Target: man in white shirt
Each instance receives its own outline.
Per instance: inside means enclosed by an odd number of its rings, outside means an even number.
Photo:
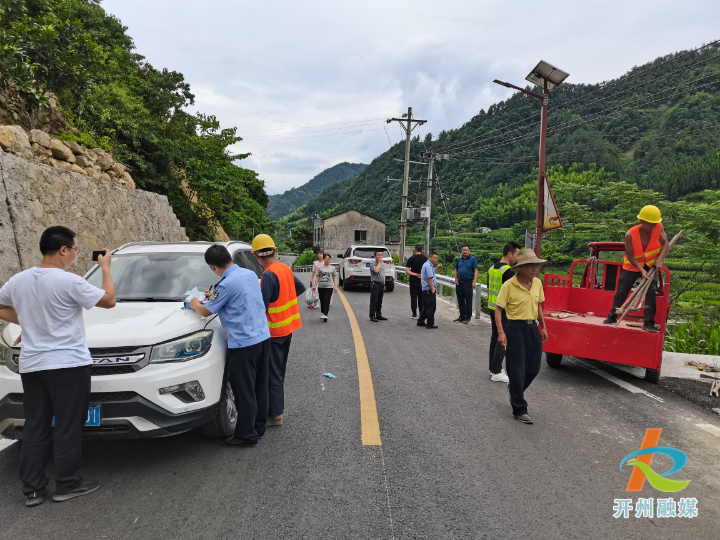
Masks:
[[[116,305],[115,291],[110,272],[111,255],[108,249],[97,261],[102,271],[102,288],[98,289],[79,276],[65,271],[75,262],[78,250],[74,232],[63,226],[53,226],[44,231],[40,240],[40,250],[43,256],[41,264],[13,276],[0,290],[0,319],[22,326],[22,346],[19,369],[23,385],[25,422],[20,463],[20,473],[27,506],[41,505],[48,481],[45,468],[52,454],[56,471],[56,489],[52,500],[60,502],[96,491],[100,486],[99,482],[83,480],[79,472],[82,460],[81,449],[81,434],[88,412],[92,361],[85,339],[85,329],[82,310],[94,307],[111,308]]]

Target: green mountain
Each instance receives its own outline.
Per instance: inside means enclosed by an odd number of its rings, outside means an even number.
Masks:
[[[579,173],[592,167],[610,175],[613,181],[624,181],[658,192],[671,200],[706,189],[718,189],[720,182],[720,48],[717,43],[694,50],[671,54],[634,68],[621,77],[601,84],[564,84],[551,93],[547,147],[547,168],[561,166]],[[449,157],[435,166],[440,178],[439,191],[435,189],[434,202],[439,203],[439,195],[445,197],[447,211],[437,203],[433,213],[444,231],[459,213],[464,215],[463,230],[473,232],[483,227],[502,228],[535,218],[534,192],[539,142],[539,106],[520,92],[480,112],[459,128],[441,132],[437,138],[414,139],[411,150],[412,159],[417,161],[421,151],[443,152]],[[401,183],[386,183],[386,177],[398,178],[402,173],[402,164],[394,159],[403,157],[405,143],[398,143],[376,158],[355,178],[334,183],[288,218],[287,225],[307,224],[311,216],[353,207],[389,222],[388,234],[397,233],[401,202]],[[421,204],[425,197],[425,186],[411,183],[409,204]],[[411,165],[410,176],[415,179],[425,177],[428,169],[421,165]]]
[[[290,214],[310,200],[318,195],[327,187],[337,182],[354,178],[364,170],[366,166],[365,164],[354,164],[346,162],[342,162],[323,171],[306,183],[297,188],[293,188],[281,194],[270,196],[270,203],[268,207],[268,212],[273,216],[277,218],[281,218]]]

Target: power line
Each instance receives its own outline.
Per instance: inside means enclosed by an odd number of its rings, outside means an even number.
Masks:
[[[319,127],[326,127],[338,125],[342,125],[362,123],[367,122],[369,123],[386,120],[386,116],[381,118],[379,118],[360,120],[345,122],[324,124],[309,126],[292,127],[292,126],[283,127],[279,127],[275,126],[267,129],[268,130],[272,130],[276,129],[280,130],[285,129],[307,129]],[[271,126],[271,124],[256,124],[254,125],[237,125],[238,129],[252,129],[258,127],[261,131],[263,126]]]
[[[365,130],[344,132],[338,133],[332,133],[321,135],[313,135],[305,136],[301,135],[289,137],[258,136],[251,136],[247,138],[251,140],[267,138],[287,140],[287,139],[310,138],[344,135],[372,132],[377,131],[382,131],[384,128],[378,128],[376,129],[371,129]]]

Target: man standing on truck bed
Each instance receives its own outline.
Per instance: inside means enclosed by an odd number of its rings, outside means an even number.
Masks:
[[[660,269],[669,250],[669,243],[662,224],[661,211],[655,206],[649,205],[642,208],[638,216],[640,224],[630,229],[625,236],[625,256],[615,295],[613,299],[613,307],[604,323],[609,324],[615,324],[617,320],[616,312],[626,300],[634,284],[638,278],[646,278],[649,270],[654,266]],[[650,332],[657,333],[654,320],[656,311],[656,295],[658,284],[658,273],[649,286],[646,296],[646,306],[644,310],[644,322],[643,329]]]

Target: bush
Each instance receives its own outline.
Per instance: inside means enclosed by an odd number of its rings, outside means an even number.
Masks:
[[[695,354],[716,355],[720,354],[720,322],[716,321],[712,326],[707,326],[703,324],[702,313],[698,311],[697,320],[683,323],[675,327],[672,335],[668,335],[665,339],[665,350],[675,352]]]
[[[315,253],[310,249],[306,249],[299,256],[294,263],[294,266],[299,266],[312,265],[317,257]]]

